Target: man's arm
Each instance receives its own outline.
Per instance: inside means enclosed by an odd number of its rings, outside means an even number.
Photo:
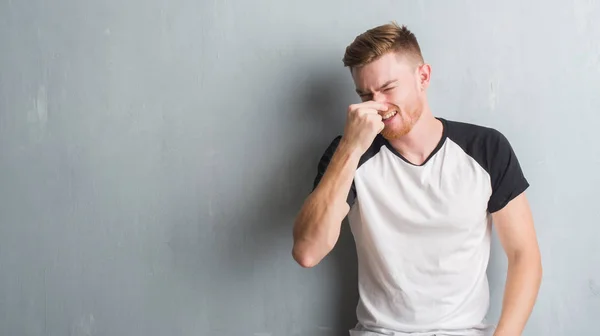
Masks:
[[[517,336],[521,335],[534,306],[541,282],[542,274],[541,258],[530,208],[525,193],[521,193],[503,208],[492,215],[495,227],[500,241],[508,258],[508,270],[501,315],[494,336]]]
[[[334,247],[339,237],[342,222],[350,209],[348,198],[356,170],[362,155],[372,143],[375,137],[385,127],[382,118],[378,111],[386,111],[388,106],[382,103],[370,101],[354,104],[349,106],[344,135],[332,143],[321,160],[316,185],[313,191],[305,201],[295,221],[293,231],[294,244],[292,254],[294,259],[303,267],[312,267],[319,263]]]
[[[339,237],[342,222],[350,208],[347,202],[355,171],[358,165],[361,153],[342,140],[333,155],[329,164],[318,185],[305,201],[295,221],[293,232],[294,244],[292,254],[295,260],[303,267],[312,267],[319,263],[334,247]]]

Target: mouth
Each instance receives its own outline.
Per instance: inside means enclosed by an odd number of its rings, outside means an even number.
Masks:
[[[385,123],[386,122],[390,120],[397,114],[397,110],[393,110],[386,113],[387,114],[382,115],[382,119]]]

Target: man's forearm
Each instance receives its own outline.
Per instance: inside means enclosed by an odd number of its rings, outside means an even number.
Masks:
[[[509,257],[508,271],[501,316],[494,336],[517,336],[521,335],[534,306],[538,293],[541,281],[542,274],[541,259],[538,251],[527,254],[516,255]]]
[[[327,254],[331,251],[338,239],[342,221],[349,211],[349,206],[346,201],[360,157],[360,153],[342,141],[333,156],[331,162],[318,186],[306,200],[294,223],[294,244],[292,253],[296,262],[305,267],[314,267]]]

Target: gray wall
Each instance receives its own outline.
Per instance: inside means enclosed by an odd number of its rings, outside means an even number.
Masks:
[[[600,4],[595,1],[517,1],[491,2],[357,1],[204,1],[174,0],[116,1],[64,0],[60,2],[1,0],[0,13],[0,335],[168,335],[301,336],[344,335],[353,322],[356,299],[356,258],[352,238],[346,228],[334,253],[313,270],[300,269],[291,259],[291,221],[309,190],[319,156],[332,137],[342,130],[346,105],[357,101],[350,77],[340,63],[344,48],[357,34],[372,26],[394,20],[413,28],[432,67],[431,104],[436,115],[495,127],[510,137],[532,186],[529,192],[544,258],[545,276],[539,299],[525,335],[566,335],[597,334],[600,311],[600,227],[597,215],[600,159],[597,135],[600,122]],[[496,240],[489,273],[493,300],[490,319],[498,319],[507,262]]]

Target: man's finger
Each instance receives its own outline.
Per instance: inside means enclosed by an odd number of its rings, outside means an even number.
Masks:
[[[388,104],[372,101],[368,101],[362,103],[350,105],[348,110],[349,112],[364,109],[371,109],[379,111],[386,111],[389,109]]]
[[[368,101],[361,104],[362,106],[375,109],[379,111],[387,111],[389,107],[387,104],[379,102],[373,101]]]

